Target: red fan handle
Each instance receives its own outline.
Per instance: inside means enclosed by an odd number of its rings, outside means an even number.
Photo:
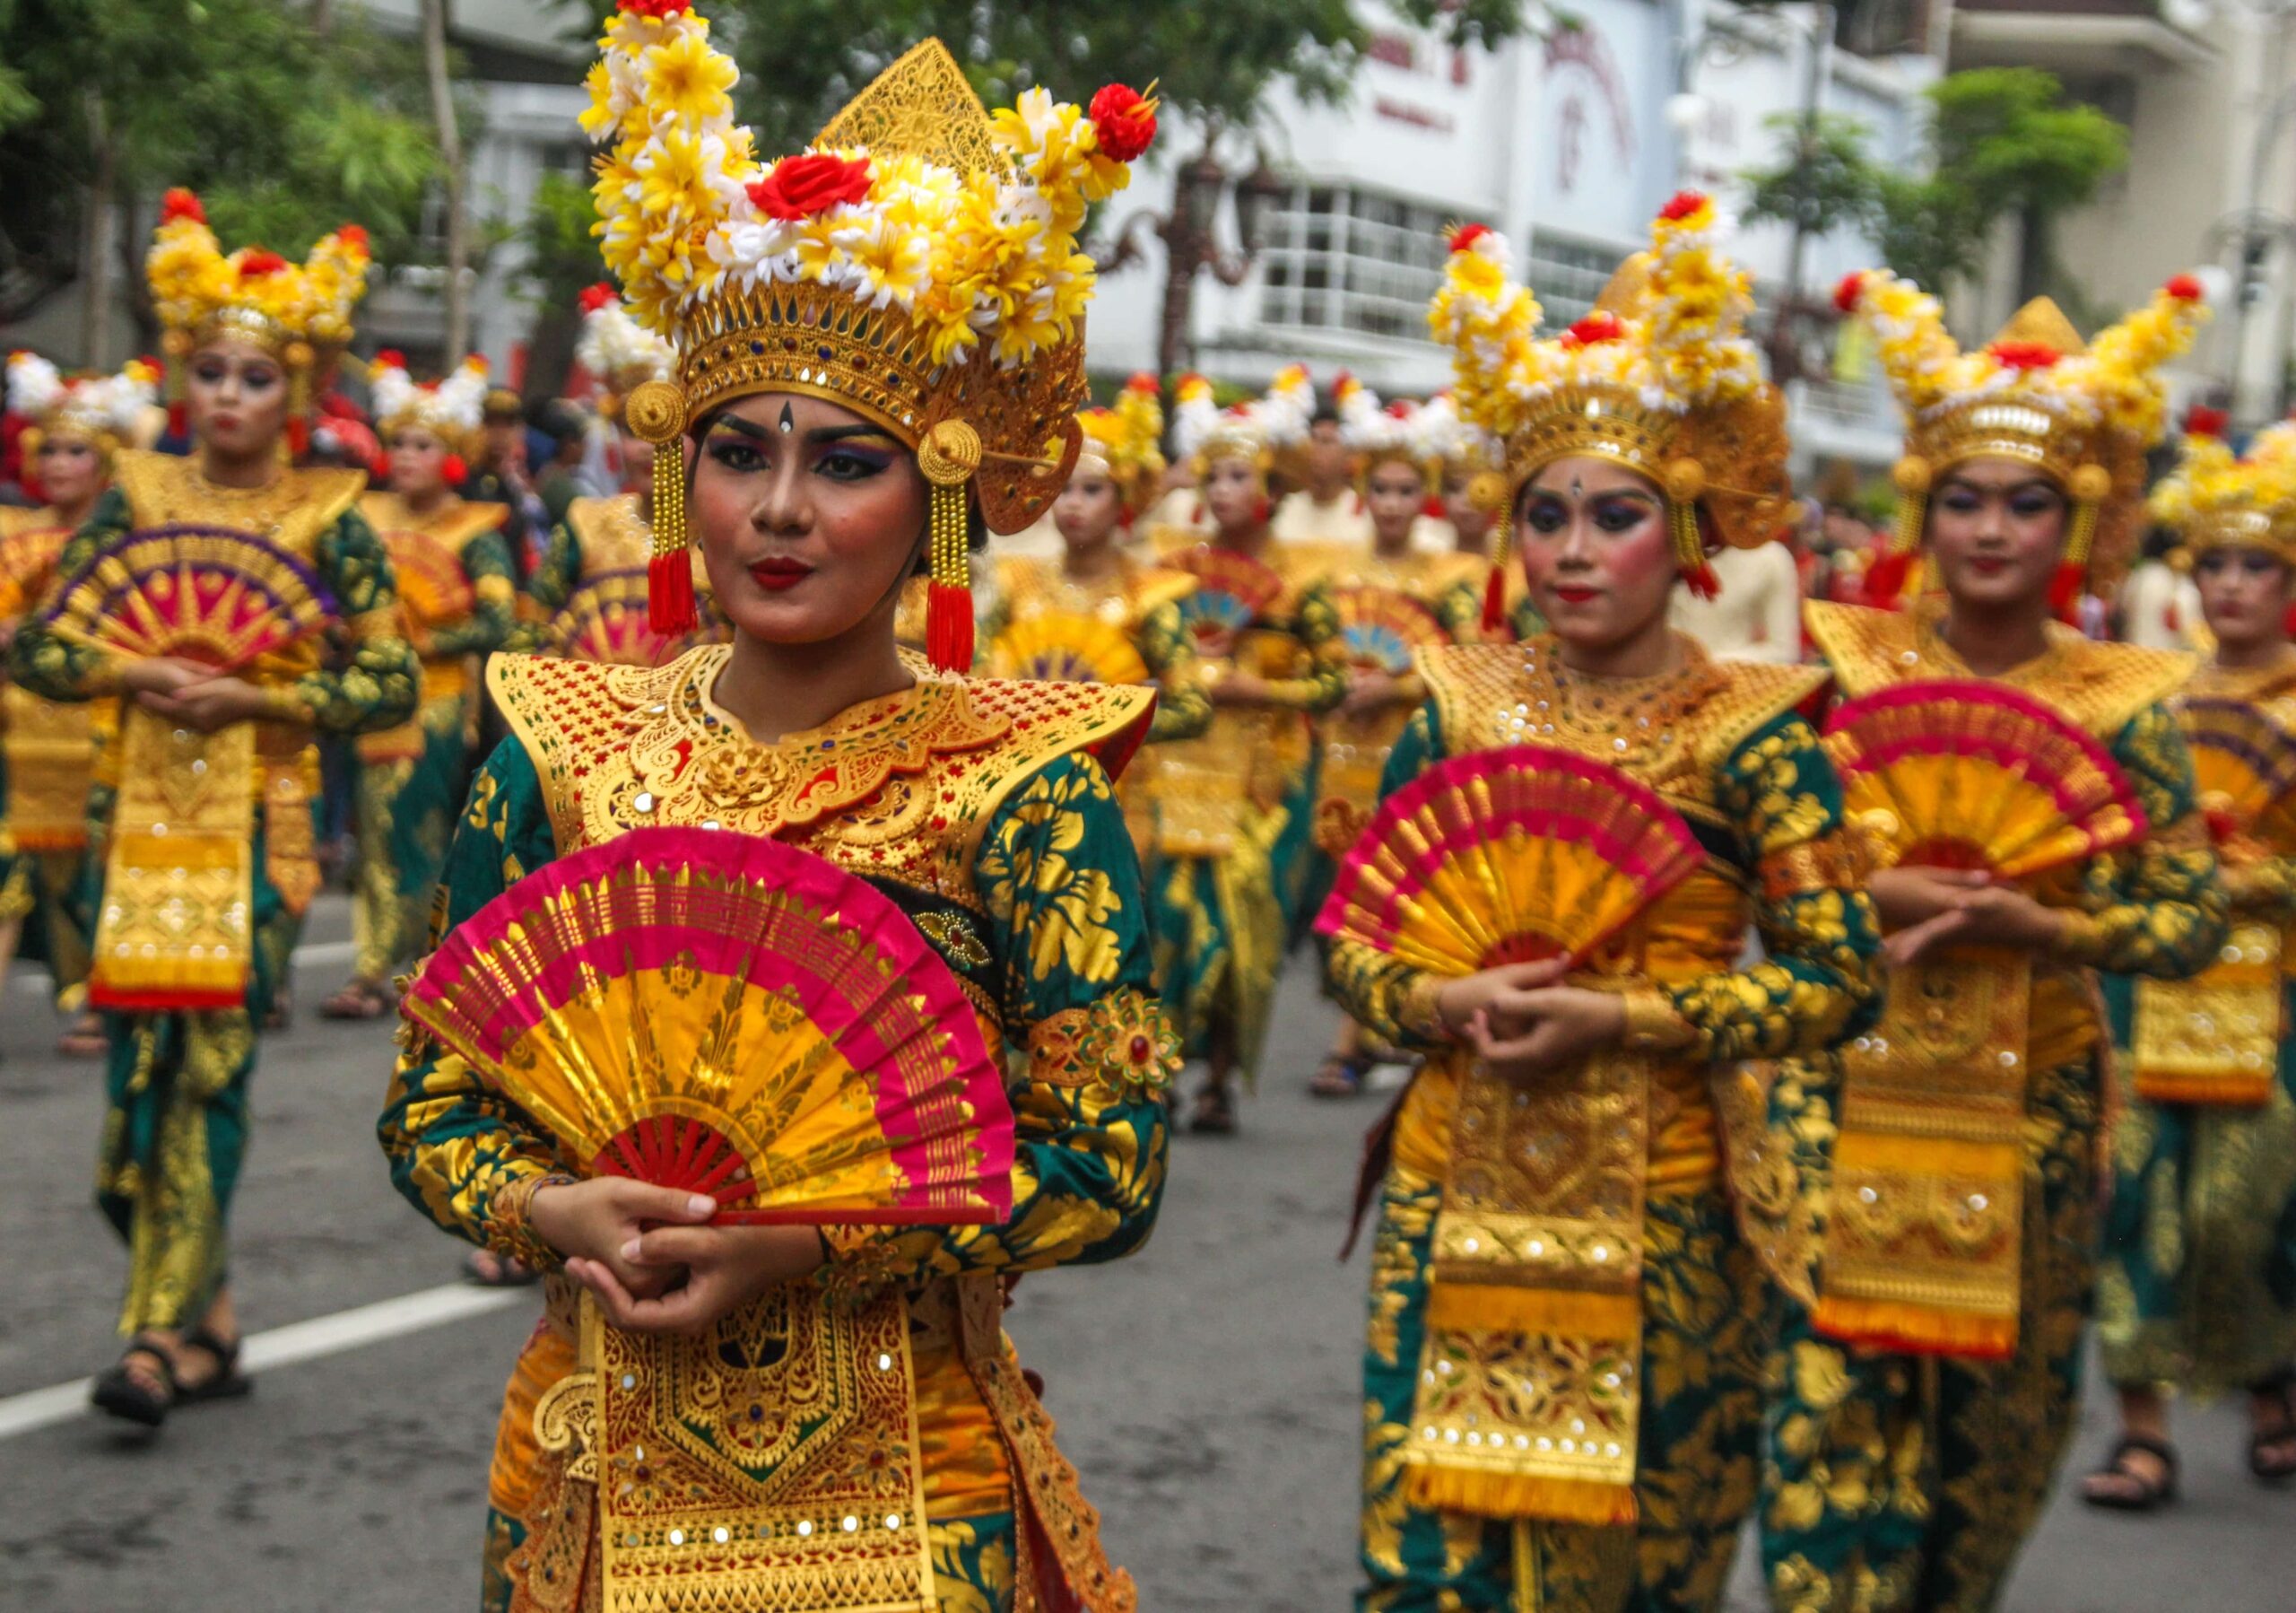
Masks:
[[[723,1133],[706,1122],[684,1116],[661,1115],[639,1120],[608,1140],[589,1163],[594,1173],[622,1176],[655,1185],[709,1195],[724,1207],[751,1197],[756,1187],[742,1154]]]

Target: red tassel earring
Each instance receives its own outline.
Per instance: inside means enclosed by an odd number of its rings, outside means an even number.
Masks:
[[[969,485],[982,457],[982,444],[976,430],[960,419],[939,422],[918,446],[918,466],[930,485],[928,540],[927,656],[935,671],[960,676],[972,669],[976,630],[970,576]]]
[[[652,469],[652,543],[648,570],[648,629],[658,635],[675,639],[694,631],[698,619],[683,495],[684,457],[676,445],[687,424],[685,395],[674,381],[652,380],[639,385],[623,401],[623,420],[631,431],[655,448]]]

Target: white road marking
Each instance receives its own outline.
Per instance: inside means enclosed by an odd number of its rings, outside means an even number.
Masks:
[[[456,1282],[255,1334],[247,1338],[242,1361],[251,1373],[273,1370],[347,1351],[399,1336],[537,1301],[534,1290],[488,1288]],[[70,1419],[86,1411],[91,1380],[83,1379],[0,1399],[0,1442]]]
[[[291,956],[295,966],[306,968],[341,964],[352,961],[356,955],[356,943],[350,940],[306,944],[294,949]],[[36,964],[29,964],[14,979],[18,990],[46,995],[52,991],[52,982],[46,970]]]

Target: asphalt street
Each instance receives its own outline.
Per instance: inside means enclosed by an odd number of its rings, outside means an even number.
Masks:
[[[101,1086],[95,1066],[58,1059],[42,998],[21,978],[0,998],[0,1609],[7,1613],[265,1613],[272,1609],[372,1613],[474,1608],[486,1461],[504,1374],[535,1312],[531,1295],[474,1315],[417,1325],[463,1297],[451,1289],[461,1251],[391,1192],[371,1131],[391,1053],[387,1024],[328,1025],[309,1011],[348,972],[344,904],[330,895],[313,915],[293,1029],[266,1039],[255,1090],[257,1129],[235,1215],[234,1271],[248,1330],[295,1364],[263,1367],[251,1401],[186,1411],[152,1443],[126,1443],[51,1390],[106,1365],[124,1258],[88,1198]],[[1117,1266],[1030,1277],[1009,1317],[1025,1360],[1044,1372],[1065,1443],[1103,1513],[1110,1554],[1137,1575],[1146,1613],[1334,1613],[1352,1590],[1361,1265],[1335,1261],[1359,1138],[1373,1104],[1312,1103],[1302,1086],[1328,1027],[1304,962],[1286,981],[1266,1076],[1236,1139],[1178,1138],[1162,1222],[1145,1252]],[[2151,1520],[2109,1518],[2059,1498],[2006,1603],[2016,1613],[2283,1613],[2296,1606],[2296,1494],[2262,1491],[2245,1476],[2237,1408],[2183,1412],[2186,1499]],[[2095,1462],[2110,1432],[2092,1396],[2074,1470]],[[1733,1611],[1757,1608],[1749,1564],[1742,1560]]]

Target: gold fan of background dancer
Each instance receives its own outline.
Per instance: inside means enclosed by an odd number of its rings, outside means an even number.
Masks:
[[[96,1383],[96,1404],[114,1416],[156,1426],[176,1402],[240,1391],[238,1322],[226,1279],[226,1219],[248,1136],[257,1026],[276,990],[300,917],[319,884],[314,852],[315,730],[350,733],[405,720],[415,706],[416,659],[399,634],[387,553],[355,509],[361,472],[292,469],[287,450],[303,440],[314,387],[348,339],[369,257],[363,232],[350,225],[320,240],[302,266],[256,247],[222,255],[195,196],[170,191],[146,269],[165,332],[170,400],[184,412],[196,450],[187,458],[122,450],[111,488],[64,552],[55,603],[18,630],[11,660],[16,680],[44,697],[72,702],[125,695],[119,745],[106,752],[92,806],[103,871],[90,998],[107,1008],[110,1043],[98,1200],[130,1251],[120,1330],[131,1347]],[[188,580],[217,553],[231,554],[229,617],[209,620]],[[316,632],[338,621],[349,641],[344,665],[323,667]],[[160,655],[108,647],[152,639],[169,648]]]
[[[86,883],[90,795],[96,754],[117,719],[110,702],[58,703],[0,678],[0,986],[22,939],[50,970],[58,1010],[78,1016],[58,1044],[67,1056],[99,1057],[105,1048],[100,1020],[84,1007],[90,928]],[[37,353],[17,353],[7,362],[6,405],[27,422],[21,446],[27,472],[48,501],[37,510],[0,509],[0,650],[53,588],[62,551],[109,484],[115,456],[155,427],[157,371],[137,361],[113,377],[66,379]]]
[[[1453,423],[1405,401],[1384,406],[1374,391],[1352,377],[1343,377],[1335,392],[1343,440],[1356,463],[1359,493],[1370,520],[1370,541],[1360,549],[1335,544],[1300,552],[1294,571],[1317,577],[1329,589],[1350,666],[1348,693],[1319,722],[1322,752],[1314,817],[1315,859],[1301,907],[1306,914],[1318,908],[1330,882],[1331,861],[1352,847],[1374,807],[1387,755],[1427,691],[1411,661],[1420,649],[1481,638],[1481,596],[1492,566],[1486,556],[1460,554],[1447,526],[1427,514],[1445,446],[1429,432]],[[1310,1080],[1310,1091],[1324,1097],[1352,1095],[1374,1061],[1353,1019],[1343,1016],[1333,1047]]]
[[[667,643],[647,626],[645,573],[649,555],[654,446],[628,426],[622,406],[635,388],[672,376],[677,357],[672,347],[632,318],[610,285],[590,287],[582,296],[583,326],[577,359],[603,388],[599,409],[613,431],[622,489],[609,496],[575,498],[552,532],[521,598],[523,621],[508,647],[596,661],[653,665],[695,643],[723,641],[722,626],[708,610],[683,641]]]
[[[1150,876],[1160,992],[1189,1057],[1205,1064],[1189,1121],[1195,1130],[1222,1135],[1235,1130],[1234,1078],[1256,1076],[1280,964],[1304,902],[1316,785],[1313,717],[1334,707],[1345,693],[1345,658],[1328,590],[1310,576],[1318,550],[1277,545],[1270,530],[1267,474],[1277,449],[1306,440],[1309,399],[1293,385],[1225,412],[1213,406],[1209,382],[1191,375],[1178,388],[1176,448],[1192,460],[1212,532],[1163,531],[1150,535],[1166,563],[1193,573],[1198,586],[1179,605],[1184,624],[1194,639],[1213,718],[1204,736],[1159,747],[1152,790],[1157,833]]]
[[[2188,981],[2105,981],[2126,1084],[2115,1136],[2116,1181],[2105,1222],[2098,1300],[2104,1373],[2119,1394],[2124,1438],[2082,1492],[2094,1504],[2144,1511],[2174,1495],[2176,1474],[2166,1396],[2248,1391],[2251,1425],[2248,1467],[2266,1482],[2296,1476],[2296,1419],[2289,1373],[2296,1359],[2296,1043],[2289,1041],[2292,957],[2286,937],[2296,918],[2296,653],[2288,617],[2296,598],[2296,428],[2283,423],[2261,432],[2240,459],[2214,434],[2188,435],[2179,467],[2154,495],[2152,514],[2179,536],[2216,648],[2173,702],[2193,753],[2200,795],[2231,903],[2231,932],[2218,960]]]
[[[467,360],[456,374],[432,386],[416,385],[397,353],[385,353],[369,372],[372,409],[388,462],[389,489],[367,491],[358,508],[387,548],[396,581],[404,634],[422,660],[421,702],[413,722],[354,739],[358,767],[353,807],[360,865],[352,907],[355,953],[352,977],[320,1009],[330,1019],[368,1019],[390,1011],[390,976],[416,955],[465,779],[478,713],[474,672],[503,643],[515,618],[515,565],[501,530],[511,514],[507,505],[464,500],[457,491],[478,447],[488,387],[483,360]]]
[[[1907,421],[1894,554],[1901,565],[1926,559],[1941,591],[1900,613],[1813,603],[1805,612],[1846,696],[1898,696],[1936,748],[1926,798],[1861,817],[1880,868],[1868,880],[1890,937],[1890,1005],[1872,1042],[1848,1053],[1819,1307],[1787,1317],[1767,1434],[1761,1536],[1772,1602],[1780,1609],[1974,1612],[1991,1608],[2038,1518],[2072,1426],[2095,1244],[2096,1164],[2107,1046],[2093,999],[2095,969],[2175,979],[2203,966],[2222,941],[2225,900],[2195,798],[2190,755],[2164,702],[2191,669],[2183,656],[2090,641],[2049,617],[2088,586],[2108,590],[2129,555],[2146,448],[2162,430],[2161,365],[2183,349],[2205,309],[2188,275],[2086,345],[2051,303],[2031,304],[1987,348],[1960,352],[1934,299],[1885,272],[1846,280],[1839,303],[1871,321]],[[2062,832],[2072,856],[2031,878],[1992,877],[1986,801],[2009,799],[2028,765],[2083,786],[2104,804]],[[1992,732],[2005,714],[2075,742],[2015,747],[2018,769],[2005,772],[1994,746],[1962,743],[1971,723]],[[1898,845],[1916,806],[1967,820],[1960,849]],[[2092,855],[2141,826],[2123,801],[2142,812],[2142,841]]]
[[[687,627],[690,523],[735,637],[655,669],[504,655],[490,680],[514,731],[483,772],[449,858],[439,912],[454,927],[532,871],[645,825],[774,837],[864,878],[900,910],[964,989],[1000,1066],[1009,1053],[1019,1142],[1012,1220],[1000,1225],[804,1228],[700,1226],[686,1194],[607,1175],[570,1181],[571,1161],[478,1069],[419,1035],[400,1064],[382,1129],[397,1183],[425,1215],[469,1240],[548,1269],[549,1321],[525,1349],[505,1400],[490,1493],[487,1606],[677,1609],[784,1607],[909,1613],[1135,1607],[998,1321],[1013,1274],[1122,1256],[1147,1236],[1162,1188],[1170,1040],[1152,1003],[1138,866],[1109,784],[1147,726],[1152,691],[1116,684],[970,681],[970,523],[1008,533],[1040,516],[1074,466],[1083,388],[1081,316],[1094,279],[1075,245],[1087,205],[1120,188],[1154,128],[1154,102],[1110,85],[1083,113],[1034,89],[992,121],[937,42],[897,60],[803,153],[761,165],[730,111],[735,68],[684,6],[639,0],[607,22],[589,129],[608,142],[598,187],[606,254],[636,316],[675,339],[677,379],[631,394],[626,417],[657,444],[649,622],[667,637]],[[709,151],[710,183],[650,206],[616,178],[680,151]],[[901,578],[927,570],[929,674],[898,653],[891,622]],[[665,1364],[647,1376],[595,1372],[607,1348]],[[659,1443],[642,1430],[657,1416],[685,1431]],[[834,1399],[849,1416],[785,1418]],[[1010,242],[991,220],[1030,221]]]
[[[1375,822],[1342,872],[1326,931],[1368,866],[1416,870],[1418,898],[1389,911],[1439,912],[1478,940],[1452,968],[1339,927],[1329,960],[1333,987],[1374,1034],[1427,1054],[1366,1170],[1382,1172],[1365,1365],[1361,1608],[1366,1613],[1716,1608],[1756,1487],[1764,1276],[1806,1292],[1824,1158],[1788,1129],[1794,1111],[1831,1086],[1831,1062],[1780,1063],[1769,1093],[1740,1060],[1817,1053],[1868,1021],[1877,997],[1878,929],[1857,879],[1836,778],[1797,707],[1823,684],[1822,670],[1718,663],[1665,623],[1677,578],[1703,576],[1709,544],[1758,545],[1776,536],[1787,498],[1784,408],[1742,326],[1752,301],[1746,278],[1715,249],[1712,203],[1686,192],[1656,221],[1653,252],[1623,266],[1592,315],[1550,339],[1498,236],[1478,225],[1457,232],[1431,324],[1454,352],[1461,412],[1501,438],[1525,580],[1553,631],[1526,643],[1439,647],[1419,657],[1431,694],[1393,752],[1383,795],[1401,813],[1432,771],[1480,783],[1434,816],[1464,826],[1435,859],[1426,818]],[[1586,779],[1604,815],[1639,794],[1626,826],[1638,837],[1672,823],[1679,847],[1674,879],[1639,895],[1613,937],[1570,938],[1570,925],[1629,863],[1592,833],[1553,831],[1549,790]],[[1596,947],[1590,957],[1493,963],[1536,935]],[[1519,831],[1485,834],[1503,789],[1528,793]],[[1766,960],[1738,967],[1749,924],[1763,935]]]

